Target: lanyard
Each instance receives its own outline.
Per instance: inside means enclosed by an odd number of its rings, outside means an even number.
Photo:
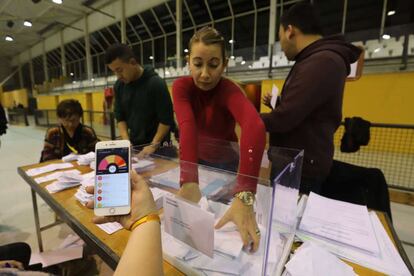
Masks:
[[[78,154],[78,151],[67,142],[66,143],[67,146],[73,153]]]

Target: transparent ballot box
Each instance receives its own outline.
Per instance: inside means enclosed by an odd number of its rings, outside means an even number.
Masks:
[[[170,144],[162,146],[149,155],[147,145],[134,147],[132,157],[132,167],[148,180],[158,207],[164,208],[162,218],[162,242],[164,259],[188,275],[280,275],[290,250],[297,225],[296,214],[303,152],[289,149],[273,149],[260,154],[262,161],[259,177],[255,177],[238,173],[239,153],[238,144],[225,141],[207,140],[197,152],[208,151],[208,160],[200,160],[196,163],[179,160],[178,155],[179,149]],[[214,227],[232,205],[233,195],[240,185],[251,187],[257,186],[254,207],[256,221],[261,234],[258,251],[250,253],[250,247],[245,248],[237,226],[233,222],[229,222],[220,229]],[[202,198],[196,203],[176,195],[180,188],[180,183],[197,182]],[[214,154],[220,157],[214,160]]]

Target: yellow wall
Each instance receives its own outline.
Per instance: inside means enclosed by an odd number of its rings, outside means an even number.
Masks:
[[[370,75],[363,75],[358,81],[352,82],[347,82],[344,97],[343,112],[345,117],[359,116],[369,121],[377,123],[404,124],[409,124],[414,125],[414,72],[408,73],[389,73]]]
[[[102,90],[103,91],[98,91],[91,93],[91,100],[92,110],[95,111],[104,111],[103,105],[104,101],[104,91]],[[104,122],[104,117],[103,113],[96,113],[98,114],[94,114],[93,121],[93,122],[101,124],[105,123]]]
[[[25,89],[21,89],[17,90],[9,91],[1,93],[1,99],[2,105],[6,108],[12,108],[17,104],[21,104],[25,107],[28,107],[28,97],[27,90]]]
[[[37,101],[37,108],[41,110],[50,109],[56,109],[58,102],[58,96],[52,95],[40,95],[36,97]]]
[[[346,83],[344,95],[343,108],[343,117],[349,117],[358,116],[374,123],[405,124],[414,125],[414,72],[408,73],[391,73],[364,75],[357,81],[351,81]],[[280,91],[285,80],[264,80],[262,83],[262,96],[267,91],[271,91],[272,84],[275,83],[278,87]],[[261,112],[269,112],[270,110],[262,104],[261,107]]]
[[[364,75],[357,81],[351,81],[346,83],[344,94],[343,107],[343,118],[357,116],[361,117],[373,123],[402,124],[414,125],[414,73],[389,73],[368,75]],[[414,143],[402,143],[398,145],[394,143],[384,143],[384,140],[393,139],[397,139],[402,136],[409,137],[407,133],[392,129],[376,128],[371,128],[371,140],[368,146],[363,147],[370,151],[381,151],[405,153],[414,153]],[[272,84],[275,83],[280,90],[283,84],[283,80],[266,80],[262,82],[262,96],[266,91],[271,91]],[[335,145],[339,145],[341,136],[339,132],[335,136]],[[269,112],[270,109],[261,104],[261,112]],[[402,132],[396,135],[397,131]]]

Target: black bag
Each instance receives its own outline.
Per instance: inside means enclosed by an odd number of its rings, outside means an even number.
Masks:
[[[341,152],[354,152],[358,151],[361,145],[367,145],[370,139],[370,129],[371,123],[359,117],[354,117],[350,118],[345,118],[345,131],[343,136],[341,140]]]

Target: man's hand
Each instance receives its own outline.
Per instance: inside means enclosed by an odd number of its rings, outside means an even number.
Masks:
[[[270,91],[271,92],[266,92],[263,97],[262,99],[262,103],[266,106],[272,109],[274,108],[271,105],[272,92]]]
[[[192,182],[188,182],[190,183],[184,183],[181,187],[177,194],[179,196],[192,202],[197,203],[199,202],[202,196],[199,187],[198,183]]]
[[[99,224],[116,221],[122,224],[125,229],[130,229],[133,224],[141,218],[149,214],[157,213],[157,209],[154,201],[153,196],[145,180],[134,171],[131,171],[131,189],[132,187],[131,196],[131,210],[130,214],[126,215],[111,216],[99,217],[94,217],[93,220],[94,223]],[[88,193],[94,193],[94,187],[92,186],[86,189]],[[93,201],[90,201],[87,203],[87,207],[93,209]]]
[[[257,252],[260,242],[260,231],[256,232],[259,229],[256,222],[255,215],[253,210],[253,206],[248,206],[244,205],[240,199],[236,198],[235,197],[230,207],[224,215],[220,220],[214,228],[218,229],[222,227],[230,221],[234,222],[238,228],[241,237],[245,248],[249,247],[251,240],[253,243],[250,249],[250,252]]]
[[[147,146],[146,146],[138,153],[137,157],[140,159],[142,159],[152,154],[156,151],[157,147],[156,145],[151,144]]]

